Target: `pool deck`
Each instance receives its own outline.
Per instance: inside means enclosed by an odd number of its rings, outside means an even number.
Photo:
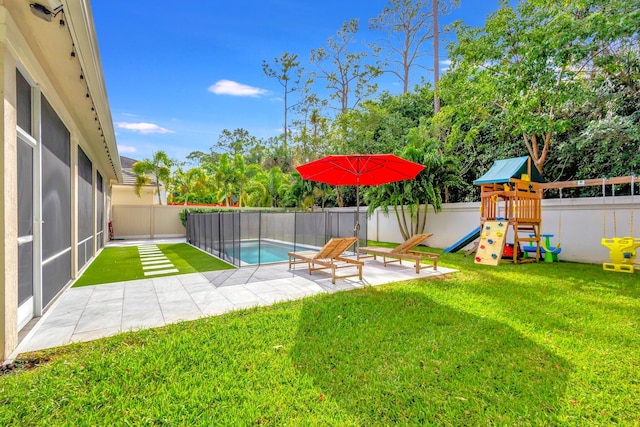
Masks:
[[[386,267],[380,262],[368,259],[363,270],[363,281],[357,278],[337,279],[336,284],[332,284],[330,271],[317,271],[311,276],[304,265],[293,266],[290,271],[286,262],[257,266],[244,266],[236,269],[168,276],[131,281],[66,289],[25,335],[11,357],[15,358],[21,353],[54,347],[76,342],[90,341],[123,332],[163,326],[173,323],[226,313],[238,309],[270,305],[278,302],[298,299],[318,294],[350,290],[419,278],[428,278],[445,275],[456,271],[439,266],[436,272],[431,268],[423,268],[418,275],[410,264],[391,264]],[[167,241],[156,240],[152,243],[163,243]],[[136,243],[126,242],[119,245]]]

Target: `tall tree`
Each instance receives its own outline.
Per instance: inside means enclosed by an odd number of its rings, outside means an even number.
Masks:
[[[246,130],[242,128],[238,128],[232,131],[225,129],[222,130],[215,145],[211,147],[211,151],[217,151],[228,152],[231,156],[235,156],[237,154],[243,154],[252,150],[255,146],[259,145],[260,141]]]
[[[354,108],[364,99],[378,90],[374,79],[381,74],[379,66],[366,62],[370,53],[365,50],[353,49],[359,26],[359,19],[352,19],[343,23],[342,27],[338,30],[336,36],[327,39],[327,48],[322,47],[311,51],[310,61],[316,66],[318,77],[326,82],[326,87],[329,91],[330,97],[338,102],[338,111],[343,113],[350,109]]]
[[[263,71],[267,77],[276,79],[283,89],[284,113],[283,134],[284,132],[283,149],[287,150],[288,134],[288,112],[295,104],[289,105],[289,95],[298,90],[301,82],[304,69],[300,66],[300,62],[297,54],[292,54],[285,52],[279,58],[275,58],[273,66],[264,60],[262,65]]]
[[[432,0],[432,8],[433,30],[433,64],[434,86],[437,90],[437,85],[439,81],[439,71],[440,67],[439,60],[439,10],[438,11],[439,4],[439,0]],[[434,114],[437,114],[440,110],[440,99],[437,93],[435,93],[434,100]]]
[[[428,1],[400,0],[390,0],[381,13],[375,18],[370,19],[369,24],[370,29],[382,31],[387,34],[386,43],[387,47],[389,68],[382,70],[397,75],[403,86],[403,93],[407,93],[409,89],[411,72],[416,67],[427,69],[423,59],[427,54],[424,45],[439,34],[436,29],[438,15],[447,13],[459,4],[459,0],[433,0],[431,9]],[[434,70],[440,65],[434,62]]]
[[[154,182],[156,186],[156,190],[158,197],[158,203],[162,204],[160,189],[163,184],[165,188],[168,188],[171,174],[171,168],[174,162],[170,159],[164,151],[157,151],[152,154],[152,158],[136,162],[132,166],[132,170],[136,177],[136,193],[140,197],[142,187]]]
[[[554,138],[577,126],[577,113],[595,94],[588,84],[600,53],[613,48],[626,38],[637,38],[639,16],[637,2],[630,0],[555,1],[551,0],[522,1],[515,10],[507,1],[501,1],[501,8],[489,17],[484,27],[477,29],[458,26],[458,43],[452,50],[452,70],[447,76],[446,92],[449,99],[465,100],[458,103],[459,108],[476,110],[498,108],[503,116],[505,125],[522,139],[538,170],[543,174],[545,162],[549,159]]]

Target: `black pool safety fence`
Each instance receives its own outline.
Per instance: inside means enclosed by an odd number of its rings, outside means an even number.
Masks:
[[[256,212],[236,211],[230,212],[186,213],[186,234],[187,242],[236,266],[274,262],[274,258],[261,249],[264,242],[270,245],[275,242],[293,250],[307,250],[311,248],[321,248],[333,237],[353,237],[359,215],[359,245],[366,246],[367,226],[366,212],[360,212],[358,216],[355,211],[293,212]],[[247,255],[250,250],[252,261],[244,261],[243,246]],[[286,256],[279,261],[286,261]],[[354,246],[350,250],[355,251]]]

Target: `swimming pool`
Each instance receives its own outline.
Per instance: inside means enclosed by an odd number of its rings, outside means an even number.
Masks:
[[[243,240],[240,244],[240,252],[239,257],[242,262],[248,264],[261,264],[288,261],[288,253],[293,251],[308,250],[315,249],[307,246],[296,245],[286,242],[263,240],[260,242],[257,240]]]

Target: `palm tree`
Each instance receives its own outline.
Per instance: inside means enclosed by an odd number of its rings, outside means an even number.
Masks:
[[[427,129],[422,126],[410,129],[407,136],[408,144],[401,155],[405,159],[425,165],[425,169],[413,180],[402,181],[375,187],[370,187],[365,193],[365,199],[369,207],[370,214],[377,208],[381,208],[385,214],[392,208],[396,217],[402,236],[405,240],[415,234],[423,233],[426,227],[427,207],[431,204],[437,213],[441,208],[442,202],[442,194],[446,186],[455,185],[461,180],[458,173],[459,168],[454,158],[443,154],[438,145],[438,141],[427,136]],[[419,208],[424,204],[424,212]]]
[[[166,189],[170,180],[171,172],[171,168],[174,163],[167,155],[164,151],[158,151],[153,153],[152,158],[136,162],[132,166],[132,170],[136,177],[136,193],[140,198],[142,187],[152,183],[155,178],[155,183],[158,196],[158,201],[161,206],[162,203],[160,189],[161,185],[164,185]]]
[[[264,181],[263,183],[267,191],[268,198],[270,202],[270,207],[278,207],[280,203],[280,199],[283,194],[284,189],[283,186],[288,183],[288,178],[286,174],[284,174],[279,166],[273,166],[263,177]]]
[[[184,197],[184,204],[187,205],[191,197],[195,197],[199,201],[203,201],[206,195],[208,177],[204,169],[200,167],[195,167],[185,171],[184,171],[181,166],[173,173],[172,180],[172,186],[177,195],[178,199]]]
[[[214,177],[216,197],[218,202],[219,203],[224,201],[226,206],[230,206],[230,199],[232,202],[233,193],[236,188],[236,175],[234,172],[234,167],[232,162],[228,153],[224,153],[220,157],[217,164],[214,168]]]

